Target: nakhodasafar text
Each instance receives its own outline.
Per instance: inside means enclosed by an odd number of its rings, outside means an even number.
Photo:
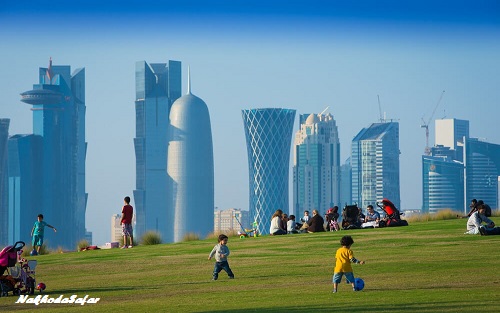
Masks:
[[[87,295],[80,297],[76,295],[72,295],[68,297],[61,295],[57,298],[51,297],[48,295],[39,295],[35,297],[31,297],[28,295],[20,295],[18,299],[15,303],[18,304],[32,304],[36,305],[45,304],[78,304],[82,305],[89,304],[96,304],[101,298],[91,298]]]

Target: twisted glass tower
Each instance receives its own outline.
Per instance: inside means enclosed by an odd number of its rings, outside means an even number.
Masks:
[[[262,234],[269,234],[270,221],[275,210],[281,209],[285,212],[289,212],[289,199],[288,188],[290,152],[292,133],[296,110],[277,108],[265,108],[263,109],[256,109],[242,110],[242,114],[247,145],[249,172],[249,199],[250,219],[258,223],[258,231]]]

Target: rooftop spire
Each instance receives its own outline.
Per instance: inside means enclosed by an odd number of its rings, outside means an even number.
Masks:
[[[190,66],[188,66],[188,87],[187,94],[191,95],[191,86],[190,71]]]
[[[51,84],[52,74],[52,59],[50,56],[49,61],[49,65],[47,69],[46,74],[49,80],[50,85]]]

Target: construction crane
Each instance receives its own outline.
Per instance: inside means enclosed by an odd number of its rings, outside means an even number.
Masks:
[[[431,151],[431,150],[429,146],[429,125],[432,120],[437,109],[442,99],[445,92],[444,90],[443,90],[436,104],[432,113],[427,122],[426,123],[422,116],[422,120],[423,124],[419,127],[424,128],[425,128],[426,140],[425,155],[430,155]]]

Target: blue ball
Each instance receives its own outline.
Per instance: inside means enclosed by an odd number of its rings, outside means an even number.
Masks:
[[[364,281],[360,278],[355,278],[355,279],[354,283],[355,287],[358,291],[363,290],[365,283],[364,285]]]
[[[31,256],[35,256],[39,254],[37,252],[34,248],[30,253]]]

